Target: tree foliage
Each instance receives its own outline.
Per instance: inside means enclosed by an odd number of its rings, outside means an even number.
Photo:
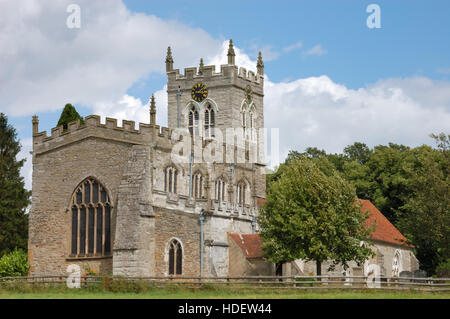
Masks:
[[[24,165],[25,159],[17,160],[16,158],[21,149],[15,129],[9,124],[6,116],[0,112],[0,256],[11,251],[16,247],[25,249],[27,248],[28,226],[28,218],[25,212],[26,208],[29,204],[29,200],[30,192],[25,189],[23,179],[20,175],[20,168]]]
[[[415,246],[417,257],[422,262],[422,267],[429,275],[433,274],[439,263],[444,263],[448,261],[450,257],[450,149],[450,135],[441,134],[439,135],[432,135],[436,142],[438,150],[427,148],[416,154],[418,164],[408,168],[411,175],[410,183],[413,194],[405,205],[400,208],[399,226],[406,236]]]
[[[68,122],[69,123],[78,119],[80,120],[80,124],[84,124],[84,120],[83,119],[72,104],[66,104],[61,114],[57,126],[63,125],[63,130],[67,130],[68,126]]]
[[[0,258],[0,277],[19,276],[28,276],[29,265],[27,260],[28,258],[26,253],[22,250],[14,249],[13,251],[5,255]]]
[[[360,245],[361,241],[370,238],[370,228],[364,226],[364,222],[368,216],[361,212],[361,207],[355,204],[356,194],[353,186],[340,177],[336,171],[325,169],[324,173],[313,160],[303,156],[296,156],[291,158],[277,170],[276,176],[267,189],[266,202],[260,214],[261,235],[264,243],[263,249],[273,262],[284,262],[298,259],[313,260],[317,263],[318,274],[320,274],[320,266],[323,261],[332,260],[332,268],[338,264],[342,264],[347,269],[349,260],[363,263],[373,253],[370,249]],[[331,163],[326,163],[326,158],[319,162],[323,169],[331,167]]]
[[[436,141],[437,149],[427,145],[412,148],[402,145],[391,143],[370,148],[364,143],[357,142],[344,148],[343,154],[329,154],[324,151],[314,147],[307,148],[305,152],[291,151],[284,164],[303,156],[310,158],[326,175],[335,168],[344,179],[352,183],[356,189],[356,193],[359,198],[368,199],[396,226],[415,247],[415,253],[421,264],[421,268],[427,271],[430,275],[435,273],[436,266],[440,263],[445,263],[449,256],[449,215],[450,211],[449,170],[450,137],[442,133],[438,135],[431,135]],[[279,171],[266,178],[268,187],[282,175]]]

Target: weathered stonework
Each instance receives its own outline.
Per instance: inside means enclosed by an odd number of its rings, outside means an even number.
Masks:
[[[390,277],[394,276],[393,269],[393,261],[395,253],[398,251],[400,252],[400,268],[398,272],[407,271],[413,272],[419,269],[418,261],[414,255],[412,248],[406,246],[392,245],[384,242],[374,241],[372,246],[370,246],[375,254],[375,256],[366,261],[363,265],[358,265],[354,262],[350,262],[347,275],[354,276],[359,276],[368,275],[370,270],[369,265],[375,265],[379,266],[380,272],[380,276],[385,277]],[[316,263],[312,261],[306,262],[298,260],[291,263],[293,275],[316,275]],[[338,276],[344,273],[343,266],[339,265],[332,271],[327,271],[332,262],[323,262],[321,269],[323,274],[336,275]]]
[[[78,121],[70,122],[65,132],[62,126],[53,128],[50,136],[38,130],[38,118],[33,116],[33,193],[29,224],[29,252],[30,273],[34,275],[67,274],[66,270],[69,264],[78,264],[84,272],[130,276],[169,276],[171,255],[173,264],[172,271],[184,276],[216,276],[275,275],[275,265],[262,259],[262,251],[249,253],[242,235],[246,236],[255,251],[255,234],[258,230],[256,219],[260,202],[265,198],[264,151],[264,136],[246,139],[232,135],[240,143],[229,146],[227,138],[220,142],[219,131],[214,138],[205,137],[206,111],[209,106],[215,111],[215,128],[227,135],[227,129],[243,128],[245,122],[247,133],[264,127],[264,91],[263,62],[259,55],[256,74],[234,65],[234,52],[231,41],[227,63],[216,72],[214,65],[185,69],[183,74],[174,68],[170,47],[166,58],[168,105],[168,128],[155,125],[156,110],[153,96],[150,111],[150,124],[139,123],[137,130],[133,121],[124,121],[120,128],[116,119],[106,118],[104,125],[96,115],[87,116],[83,125]],[[75,199],[80,207],[89,208],[95,204],[91,200],[81,203],[86,194],[75,197],[77,188],[88,180],[95,180],[107,193],[106,205],[111,208],[111,251],[74,253],[72,244],[74,229],[81,238],[81,217],[72,212]],[[377,255],[362,266],[351,262],[346,275],[368,275],[373,264],[379,267],[381,276],[391,276],[404,270],[411,271],[418,269],[418,263],[410,246],[375,240],[372,248]],[[200,135],[195,138],[196,149],[202,151],[204,157],[195,155],[193,161],[175,162],[177,154],[190,158],[191,136],[179,137],[176,131],[178,125],[186,130],[189,123],[189,111],[192,107],[199,113],[198,128]],[[316,263],[297,260],[282,265],[282,275],[313,275],[316,271]],[[98,239],[105,245],[106,229],[106,215],[95,215],[94,222],[102,232],[87,237]],[[191,89],[197,83],[204,83],[208,89],[208,96],[199,103],[192,100]],[[168,190],[168,168],[176,172],[176,192]],[[194,196],[193,177],[197,174],[202,177],[201,196]],[[249,85],[254,94],[249,104],[244,93]],[[322,273],[327,275],[330,262],[323,262]],[[340,265],[331,274],[342,275],[344,270]],[[85,220],[83,226],[87,234],[92,223]],[[219,197],[217,187],[219,179],[224,186]],[[215,161],[205,161],[205,157],[212,157]],[[239,203],[238,188],[243,196]],[[174,266],[175,255],[181,256]],[[174,241],[180,251],[174,252]],[[86,216],[94,216],[88,211]]]
[[[226,232],[252,233],[254,221],[257,215],[257,200],[265,197],[265,177],[262,173],[264,159],[253,155],[264,150],[264,139],[259,139],[255,143],[245,142],[242,149],[217,143],[213,140],[199,137],[201,148],[217,147],[210,155],[221,154],[222,158],[238,159],[243,154],[244,161],[235,160],[235,164],[221,162],[207,163],[195,161],[192,165],[192,173],[200,173],[203,181],[201,198],[194,198],[190,189],[191,169],[189,162],[175,164],[172,150],[182,141],[174,132],[178,123],[177,92],[179,86],[181,91],[181,127],[187,128],[188,116],[184,109],[193,102],[190,94],[191,88],[197,82],[205,83],[210,91],[206,101],[214,106],[216,128],[223,129],[241,127],[241,112],[251,107],[244,103],[244,88],[250,84],[254,92],[252,108],[255,129],[264,127],[263,97],[263,73],[253,74],[230,64],[221,66],[221,71],[216,73],[213,66],[203,66],[201,73],[195,68],[187,68],[184,75],[173,69],[173,58],[167,58],[168,92],[168,129],[154,124],[155,110],[153,109],[151,124],[139,123],[137,130],[133,121],[123,121],[122,127],[117,126],[117,120],[107,117],[103,125],[97,115],[87,116],[82,126],[78,121],[70,122],[66,131],[60,126],[52,129],[51,136],[39,131],[37,117],[33,121],[33,193],[29,233],[29,258],[32,275],[53,274],[66,274],[67,265],[78,264],[86,271],[131,276],[169,275],[169,244],[174,238],[182,247],[182,275],[199,276],[203,254],[203,276],[223,276],[229,273],[229,249]],[[111,201],[111,254],[95,256],[79,256],[71,253],[72,227],[71,206],[77,186],[88,178],[92,178],[105,188]],[[175,194],[167,192],[167,167],[174,167],[177,171],[177,189]],[[218,199],[215,184],[220,177],[227,183],[225,200]],[[237,185],[245,182],[244,203],[238,204]],[[197,106],[200,114],[200,128],[203,127],[205,103]],[[205,216],[203,227],[204,243],[202,253],[200,215]],[[256,162],[250,158],[259,158]]]

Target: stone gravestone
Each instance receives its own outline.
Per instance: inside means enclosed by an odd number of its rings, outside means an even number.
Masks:
[[[413,276],[416,278],[426,278],[427,276],[425,271],[421,270],[416,270],[415,272],[414,270]]]
[[[408,271],[401,271],[399,274],[400,282],[406,283],[410,283],[412,281],[410,280],[413,276],[412,272]]]
[[[426,272],[422,270],[416,270],[415,272],[414,270],[413,277],[416,278],[426,278],[427,276]],[[426,280],[422,281],[417,281],[420,282],[426,282]]]
[[[404,278],[411,278],[413,277],[413,273],[409,271],[402,271],[401,273],[400,271],[399,277]]]

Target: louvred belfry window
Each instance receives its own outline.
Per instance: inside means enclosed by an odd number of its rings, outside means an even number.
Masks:
[[[71,248],[70,255],[74,257],[105,256],[111,255],[111,218],[112,210],[110,198],[105,188],[96,180],[92,178],[88,178],[77,187],[72,198],[71,213]]]
[[[193,105],[192,107],[191,105],[188,116],[188,128],[191,135],[192,136],[197,136],[199,135],[198,126],[199,120],[199,116],[198,112]]]
[[[210,138],[215,136],[214,127],[215,129],[215,112],[211,106],[211,105],[208,104],[207,108],[206,106],[204,121],[205,137]]]

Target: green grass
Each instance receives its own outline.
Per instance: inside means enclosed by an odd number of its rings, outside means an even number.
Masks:
[[[127,299],[228,299],[359,299],[450,299],[450,292],[427,292],[415,290],[389,290],[367,289],[345,289],[339,288],[317,289],[308,288],[304,289],[284,289],[275,287],[260,289],[239,286],[223,286],[211,283],[203,283],[201,288],[177,283],[167,283],[163,286],[141,280],[129,280],[119,277],[103,277],[80,288],[68,289],[65,283],[44,283],[40,282],[30,283],[18,281],[0,282],[0,299],[18,299],[22,298],[31,299]]]
[[[335,289],[317,291],[313,290],[258,290],[254,289],[236,290],[216,289],[218,290],[202,289],[195,289],[181,288],[177,289],[169,288],[155,290],[135,293],[131,292],[91,291],[84,289],[48,289],[43,291],[29,292],[21,292],[5,290],[0,290],[0,299],[74,299],[227,299],[231,298],[244,299],[349,299],[450,299],[450,292],[444,292],[395,291],[383,291],[371,289],[361,290],[333,290]]]

